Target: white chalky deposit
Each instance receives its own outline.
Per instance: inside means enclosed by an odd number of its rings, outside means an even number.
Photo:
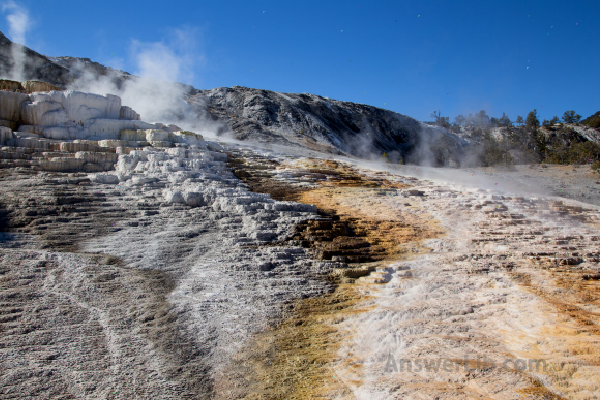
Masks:
[[[175,125],[167,125],[160,123],[148,123],[139,120],[139,116],[133,109],[121,105],[121,98],[112,94],[102,95],[73,91],[61,91],[53,90],[46,92],[36,92],[29,94],[5,91],[0,91],[0,123],[1,127],[0,145],[4,146],[0,152],[0,160],[4,166],[28,166],[38,170],[57,171],[76,171],[81,170],[89,172],[112,170],[117,160],[117,154],[128,154],[134,149],[152,146],[158,148],[170,148],[178,144],[190,145],[199,148],[207,148],[203,137],[192,132],[183,131]],[[19,130],[12,131],[17,125]],[[62,154],[50,154],[57,151]]]

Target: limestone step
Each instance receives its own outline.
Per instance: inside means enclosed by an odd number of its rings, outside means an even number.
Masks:
[[[365,283],[381,284],[388,283],[390,279],[386,276],[373,276],[373,272],[371,275],[364,277],[360,278],[360,282],[361,281]]]
[[[107,149],[91,143],[85,143],[65,142],[61,142],[59,146],[60,146],[60,151],[66,152],[70,152],[75,153],[80,151],[89,152],[103,152],[107,150]]]
[[[29,154],[28,154],[20,152],[0,151],[0,158],[3,159],[8,159],[12,160],[17,159],[22,159],[29,160],[33,157]]]
[[[51,152],[45,152],[37,153],[35,157],[38,158],[46,158],[48,159],[54,157],[75,157],[75,153],[57,151],[53,151]]]
[[[0,165],[2,168],[21,167],[30,167],[36,164],[31,164],[33,163],[31,162],[35,160],[19,159],[1,159],[0,161]]]

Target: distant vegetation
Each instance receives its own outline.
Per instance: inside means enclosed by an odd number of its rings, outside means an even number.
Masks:
[[[498,118],[488,116],[484,110],[474,115],[457,115],[452,122],[438,111],[431,114],[433,119],[430,123],[443,127],[470,140],[471,144],[461,159],[462,166],[482,166],[528,164],[585,164],[592,163],[600,173],[600,144],[591,141],[576,131],[575,127],[585,125],[596,128],[600,126],[600,111],[585,119],[572,110],[566,111],[561,118],[555,116],[551,119],[540,122],[535,109],[524,118],[518,115],[513,122],[505,113]]]
[[[600,127],[600,111],[597,112],[591,116],[581,121],[581,123],[592,127]]]

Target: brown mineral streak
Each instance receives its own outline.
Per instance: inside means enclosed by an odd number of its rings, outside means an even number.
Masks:
[[[327,179],[310,188],[301,188],[273,179],[265,170],[294,169],[288,165],[282,166],[275,163],[255,169],[247,166],[237,169],[236,174],[255,191],[269,193],[275,199],[315,205],[324,219],[308,221],[297,226],[293,240],[305,247],[313,248],[316,259],[346,262],[348,267],[334,270],[329,278],[339,284],[334,292],[318,298],[297,300],[279,325],[253,336],[248,346],[235,356],[237,363],[230,371],[232,379],[242,378],[246,385],[238,383],[235,391],[231,391],[233,381],[222,380],[216,384],[224,389],[222,398],[275,399],[334,398],[355,399],[352,388],[360,387],[363,366],[360,359],[350,354],[342,360],[338,354],[341,342],[351,340],[354,332],[341,329],[339,324],[346,319],[373,309],[371,298],[360,288],[375,283],[385,283],[369,277],[356,280],[393,261],[406,260],[426,250],[417,244],[422,240],[442,237],[445,233],[438,221],[429,218],[423,203],[404,204],[419,214],[401,211],[396,207],[398,198],[388,199],[389,191],[411,187],[394,181],[384,173],[362,173],[338,161],[305,159],[294,166],[314,174],[326,175]],[[587,311],[576,304],[596,302],[599,298],[599,280],[593,275],[545,265],[543,260],[528,270],[508,264],[506,271],[521,288],[545,300],[550,315],[562,315],[563,324],[546,326],[535,336],[517,335],[524,348],[528,346],[530,350],[518,353],[520,358],[545,359],[552,368],[547,374],[554,380],[553,386],[569,394],[571,388],[582,390],[577,385],[578,362],[584,366],[598,366],[598,313]],[[438,382],[405,383],[405,387],[419,386],[451,395],[496,399],[485,390],[465,385]],[[521,376],[528,382],[515,392],[543,399],[563,399],[536,378],[523,371],[512,370],[511,374]],[[542,207],[591,225],[595,224],[579,207],[567,206],[559,202],[549,202],[546,208],[544,202],[537,201]],[[567,362],[536,349],[541,344],[575,357]],[[330,365],[340,364],[356,378],[336,376]],[[509,219],[501,220],[504,226],[520,224]],[[481,222],[481,228],[494,228],[487,222]],[[464,361],[456,358],[454,365],[463,365]],[[514,354],[507,353],[505,357],[514,358]],[[502,349],[502,341],[494,344]]]
[[[392,208],[386,199],[386,188],[405,188],[409,186],[387,180],[369,178],[335,161],[327,160],[310,160],[324,164],[321,169],[311,169],[311,172],[333,175],[339,179],[323,183],[323,187],[305,190],[292,189],[267,178],[251,179],[239,169],[237,174],[256,191],[269,192],[273,198],[291,200],[307,204],[315,204],[322,215],[329,217],[330,221],[310,221],[297,227],[297,232],[293,239],[318,250],[317,254],[323,259],[340,256],[357,267],[337,271],[329,278],[340,283],[334,292],[321,297],[296,300],[292,309],[279,325],[254,336],[243,350],[235,356],[230,370],[214,385],[221,398],[268,399],[323,399],[341,396],[348,399],[354,399],[353,391],[327,366],[338,359],[337,351],[342,340],[350,340],[352,333],[340,331],[336,325],[353,315],[370,311],[369,296],[360,293],[354,278],[369,274],[375,267],[394,260],[405,259],[413,255],[401,245],[441,236],[443,232],[433,223],[429,223],[416,216],[401,214]],[[363,366],[355,362],[352,368],[360,370]],[[360,385],[361,381],[353,381],[353,386]]]

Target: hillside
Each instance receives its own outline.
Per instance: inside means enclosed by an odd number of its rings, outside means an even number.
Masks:
[[[174,123],[191,130],[198,128],[205,129],[208,125],[215,135],[224,135],[241,140],[297,146],[337,154],[343,154],[377,160],[386,154],[392,162],[404,161],[408,163],[442,165],[457,164],[467,142],[444,130],[391,111],[366,105],[327,99],[319,95],[284,93],[236,86],[229,88],[218,88],[207,90],[200,90],[187,85],[143,80],[125,72],[111,69],[90,60],[72,57],[47,57],[25,47],[19,46],[25,53],[25,80],[40,80],[67,89],[90,91],[100,94],[107,92],[122,96],[125,104],[137,110],[145,120],[159,120],[166,123]],[[0,77],[8,78],[14,65],[12,43],[0,32]],[[137,106],[136,102],[148,97],[161,98],[160,104],[167,103],[159,111]],[[130,99],[134,104],[126,103]]]
[[[587,125],[593,127],[600,128],[600,111],[597,112],[588,118],[581,120],[581,124]]]

